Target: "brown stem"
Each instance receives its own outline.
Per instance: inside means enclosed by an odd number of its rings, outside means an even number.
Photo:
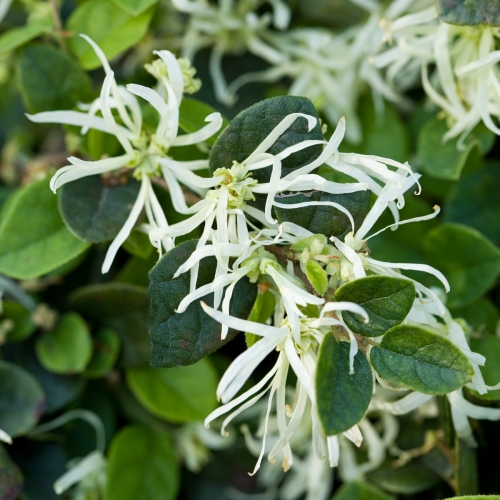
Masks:
[[[49,0],[49,5],[50,3],[53,21],[55,25],[57,36],[57,40],[63,50],[67,52],[67,47],[66,42],[64,36],[64,32],[62,22],[60,15],[59,8],[57,4],[57,0]]]

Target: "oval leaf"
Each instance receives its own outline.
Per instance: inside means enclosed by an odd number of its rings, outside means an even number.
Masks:
[[[423,240],[422,245],[429,262],[444,273],[449,282],[451,290],[448,296],[447,304],[449,308],[459,308],[481,297],[486,291],[492,287],[500,273],[500,250],[479,232],[464,225],[451,223],[441,225],[430,231]]]
[[[12,328],[7,328],[7,342],[16,342],[24,340],[30,336],[37,328],[31,319],[31,313],[21,304],[14,301],[4,301],[2,305],[3,312],[0,318],[0,323],[6,320],[10,320],[12,323]]]
[[[0,361],[0,428],[12,437],[20,435],[25,433],[33,427],[39,420],[45,405],[45,396],[42,389],[36,379],[30,374],[21,368],[13,364],[2,361]]]
[[[91,81],[87,74],[81,70],[78,64],[63,51],[49,44],[35,44],[24,50],[17,64],[17,75],[21,94],[26,108],[32,113],[72,108],[79,101],[87,101],[91,95]]]
[[[92,352],[92,342],[89,330],[84,320],[77,313],[68,313],[61,316],[57,325],[53,331],[43,333],[38,339],[36,343],[36,350],[39,360],[43,367],[50,371],[55,373],[66,374],[79,373],[83,371],[91,358]]]
[[[150,345],[148,335],[148,317],[149,297],[146,289],[142,287],[123,283],[107,283],[105,284],[91,285],[77,290],[71,295],[70,300],[71,307],[96,324],[114,329],[119,335],[123,345],[120,363],[123,367],[136,366],[143,366],[149,364],[150,354]]]
[[[425,394],[442,395],[458,389],[470,381],[473,374],[473,369],[466,357],[455,345],[445,338],[424,329],[407,325],[400,325],[387,332],[379,345],[372,348],[370,352],[370,360],[376,371],[387,381],[398,386],[402,386]]]
[[[292,222],[316,234],[322,234],[328,237],[335,236],[342,239],[353,230],[347,215],[334,207],[330,206],[311,205],[307,207],[288,209],[281,207],[275,207],[275,212],[279,222]],[[360,227],[370,208],[370,190],[344,194],[333,194],[316,191],[303,193],[285,194],[275,197],[276,201],[283,204],[291,204],[302,203],[311,201],[332,202],[339,204],[346,208],[352,215],[356,228]]]
[[[369,364],[364,355],[359,350],[354,359],[354,373],[350,374],[349,352],[350,348],[348,343],[337,341],[332,333],[328,333],[325,337],[320,348],[316,373],[316,395],[318,415],[324,431],[327,436],[336,435],[349,429],[358,423],[364,415],[371,400],[373,389],[373,380]]]
[[[241,163],[252,153],[278,124],[290,113],[304,113],[318,118],[316,110],[310,100],[304,97],[288,96],[280,96],[264,100],[246,109],[236,116],[220,135],[212,148],[209,159],[209,166],[211,173],[222,167],[231,168],[234,160]],[[309,133],[306,118],[298,118],[266,152],[273,154],[277,154],[290,146],[306,140],[324,140],[319,121]],[[323,149],[321,145],[314,145],[291,155],[282,161],[282,177],[296,169],[311,162],[319,156]],[[271,171],[271,166],[263,169],[253,171],[253,176],[261,182],[269,182]]]
[[[437,8],[440,19],[446,23],[462,25],[481,25],[500,26],[500,6],[497,0],[475,0],[472,2],[469,0],[437,0]]]
[[[153,369],[148,367],[129,369],[127,373],[127,382],[133,393],[145,408],[155,415],[170,422],[179,423],[190,421],[203,420],[217,405],[215,394],[218,380],[214,369],[208,360],[204,359],[193,365],[183,367],[164,369]]]
[[[84,375],[89,378],[100,378],[106,376],[114,366],[118,357],[120,348],[120,339],[117,333],[112,328],[102,328],[97,331],[93,337],[93,350],[92,357],[85,370]]]
[[[176,458],[175,449],[168,434],[139,425],[130,425],[121,430],[113,439],[108,456],[106,495],[107,500],[174,500],[177,496],[180,481],[178,464]]]
[[[114,239],[126,221],[139,192],[140,184],[136,179],[130,179],[124,184],[109,186],[104,185],[100,177],[95,175],[77,180],[64,185],[60,191],[59,200],[59,207],[64,221],[73,234],[82,240],[95,243],[107,241]]]
[[[8,276],[20,279],[30,279],[38,277],[55,269],[72,260],[86,249],[88,245],[73,236],[66,227],[59,213],[57,206],[57,197],[49,190],[49,178],[47,178],[29,185],[16,192],[8,201],[8,206],[2,215],[2,220],[0,226],[0,271]]]
[[[111,59],[138,42],[146,33],[154,11],[154,6],[144,11],[135,17],[108,0],[91,0],[80,4],[73,12],[68,21],[67,29],[75,34],[69,41],[70,48],[80,61],[83,68],[88,70],[100,67],[100,61],[88,42],[77,35],[81,33],[86,34],[98,44],[108,59]]]
[[[213,305],[213,294],[208,295],[190,304],[184,313],[175,312],[182,299],[189,293],[190,272],[184,273],[173,279],[175,273],[181,264],[185,262],[196,248],[197,240],[190,240],[179,245],[165,255],[150,272],[150,285],[149,289],[151,300],[150,325],[150,333],[152,348],[152,366],[159,367],[182,366],[192,364],[218,349],[236,335],[238,331],[230,330],[225,340],[220,339],[221,325],[204,313],[199,303],[202,300],[209,305]],[[236,285],[231,302],[230,314],[236,317],[247,318],[256,299],[257,287],[244,278]],[[201,259],[197,287],[213,282],[215,273],[216,262],[215,257]]]
[[[341,486],[332,499],[333,500],[392,500],[392,498],[387,495],[382,491],[370,484],[357,480],[356,481],[352,481]]]
[[[17,498],[21,491],[23,484],[23,475],[18,467],[10,458],[4,446],[0,444],[0,500],[12,500]]]
[[[415,288],[412,282],[406,279],[380,276],[370,276],[349,282],[339,288],[335,294],[335,300],[353,302],[362,306],[369,315],[369,322],[365,324],[362,317],[356,314],[345,311],[341,313],[346,324],[353,332],[370,337],[382,335],[391,328],[400,324],[406,317],[412,307],[415,296]]]

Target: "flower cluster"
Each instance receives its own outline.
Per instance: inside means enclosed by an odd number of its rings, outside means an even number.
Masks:
[[[299,462],[310,459],[312,464],[327,457],[331,468],[341,464],[341,450],[347,450],[343,468],[347,478],[379,465],[394,437],[394,424],[390,416],[380,416],[389,430],[381,437],[364,414],[404,414],[428,402],[436,394],[447,394],[458,436],[473,439],[467,417],[500,419],[500,410],[476,407],[462,397],[464,384],[482,394],[488,390],[478,369],[485,359],[469,349],[462,325],[451,317],[437,291],[401,274],[401,270],[421,271],[435,276],[448,292],[448,280],[437,270],[424,264],[384,262],[371,257],[367,241],[386,229],[371,231],[386,208],[395,218],[390,228],[435,217],[438,212],[400,222],[399,211],[404,206],[406,193],[413,188],[420,193],[419,176],[406,164],[375,156],[338,152],[345,133],[345,118],[341,118],[330,140],[303,139],[278,150],[273,148],[290,128],[299,123],[309,132],[317,125],[317,118],[301,112],[288,112],[265,136],[247,158],[215,169],[212,176],[202,177],[193,171],[208,168],[208,159],[180,163],[169,156],[170,148],[201,143],[218,131],[223,123],[218,112],[207,116],[208,125],[194,133],[179,135],[179,108],[183,95],[200,87],[189,64],[165,50],[157,53],[160,58],[147,67],[158,81],[156,90],[137,85],[118,86],[111,68],[97,45],[85,36],[99,56],[106,74],[100,97],[80,111],[53,111],[30,116],[33,121],[65,123],[82,127],[84,134],[90,127],[116,136],[124,151],[122,155],[90,162],[70,156],[71,165],[58,170],[50,184],[54,191],[64,184],[88,175],[97,175],[124,168],[141,181],[140,192],[127,220],[109,248],[102,270],[107,272],[116,253],[145,209],[149,223],[143,227],[160,253],[174,248],[176,238],[202,227],[196,250],[179,265],[173,279],[189,272],[189,290],[176,307],[176,314],[183,314],[192,303],[200,302],[205,313],[222,325],[220,335],[223,340],[232,328],[258,337],[231,364],[218,384],[217,397],[224,404],[206,418],[205,425],[226,414],[221,429],[223,436],[230,422],[267,396],[258,436],[263,438],[253,474],[259,470],[265,454],[271,463],[279,459],[286,472],[294,463],[293,446],[300,435]],[[395,279],[414,290],[408,307],[398,304],[396,325],[420,328],[416,330],[450,351],[454,359],[450,366],[437,366],[446,370],[460,364],[462,371],[453,391],[432,387],[422,394],[403,378],[387,381],[366,358],[384,343],[384,331],[364,336],[353,327],[353,316],[362,325],[370,325],[374,317],[365,301],[341,300],[337,292],[371,277]],[[334,335],[334,343],[348,349],[347,363],[340,368],[348,381],[357,374],[355,366],[363,359],[369,374],[368,403],[359,418],[340,432],[327,432],[318,407],[323,404],[317,388],[318,368],[323,346]],[[230,315],[236,284],[244,278],[257,285],[260,293],[271,292],[276,304],[266,324]],[[302,224],[278,220],[277,210],[299,210],[324,207],[347,219],[349,229],[343,234],[315,234]],[[346,196],[369,190],[377,200],[359,221],[341,202],[324,200],[283,203],[287,195],[315,192],[324,195]],[[174,208],[188,219],[169,225],[152,187],[152,179],[160,177],[167,183]],[[141,108],[136,97],[141,97],[159,113],[159,123],[153,134],[143,129]],[[285,174],[283,163],[298,154],[320,145],[320,154]],[[216,266],[213,282],[197,286],[201,262],[206,256],[215,258]],[[277,352],[273,367],[255,384],[239,394],[263,360]],[[369,464],[356,465],[349,443],[359,447],[366,440]],[[319,167],[326,171],[346,175],[355,182],[340,183],[328,180],[317,172]],[[201,197],[198,202],[188,207],[181,184]],[[287,382],[292,370],[298,380],[294,391],[290,391]],[[251,137],[257,124],[248,119],[249,127],[241,137]],[[255,174],[266,169],[270,178],[262,183]],[[248,429],[245,433],[251,449],[257,449]],[[397,401],[399,389],[414,391]],[[178,2],[196,12],[199,4]],[[214,293],[212,308],[203,298]]]

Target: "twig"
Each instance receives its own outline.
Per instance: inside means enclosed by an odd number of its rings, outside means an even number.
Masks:
[[[63,32],[63,27],[62,22],[59,11],[59,8],[57,4],[57,0],[48,0],[51,7],[52,18],[56,28],[58,42],[63,50],[67,52],[67,46],[64,37]]]

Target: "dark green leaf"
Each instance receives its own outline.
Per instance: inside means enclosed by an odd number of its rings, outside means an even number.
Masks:
[[[441,179],[454,180],[459,179],[463,168],[470,153],[475,146],[479,147],[480,151],[484,154],[491,148],[494,134],[486,129],[485,125],[480,125],[471,132],[465,142],[464,147],[459,149],[457,145],[458,138],[451,139],[443,143],[443,136],[449,130],[445,120],[431,119],[423,128],[419,136],[418,153],[424,172],[433,177]]]
[[[41,387],[34,377],[21,368],[11,363],[0,361],[0,428],[8,434],[13,437],[24,434],[28,431],[38,422],[44,409],[45,397]]]
[[[35,44],[24,50],[18,62],[17,69],[17,75],[20,91],[25,105],[29,112],[36,113],[44,111],[66,109],[72,108],[79,101],[89,100],[91,93],[91,82],[87,74],[81,70],[77,63],[61,50],[51,45],[45,44]]]
[[[77,313],[67,313],[61,316],[54,330],[41,334],[36,343],[36,351],[41,364],[44,368],[55,373],[66,374],[80,373],[84,370],[90,360],[92,353],[92,343],[90,333],[84,320]]]
[[[148,336],[148,310],[149,300],[147,290],[141,287],[123,283],[105,283],[107,284],[92,285],[82,288],[74,292],[70,298],[71,307],[96,324],[114,329],[120,336],[122,343],[121,365],[126,367],[131,366],[140,366],[148,364],[150,356],[150,346]]]
[[[275,207],[276,215],[280,223],[289,221],[307,229],[315,234],[323,234],[328,237],[336,236],[342,239],[352,230],[351,224],[346,214],[331,206],[312,205],[308,207],[290,209]],[[356,229],[360,227],[370,208],[370,190],[344,194],[332,194],[316,191],[304,193],[285,194],[274,197],[276,201],[283,204],[294,204],[312,201],[331,202],[338,203],[347,209],[353,217]]]
[[[0,444],[0,500],[9,500],[16,499],[21,491],[23,483],[23,477],[21,472],[15,463],[10,458],[4,446]]]
[[[43,34],[51,31],[52,27],[51,23],[44,19],[35,21],[30,24],[16,28],[11,29],[4,33],[0,37],[0,55],[5,54],[21,46]]]
[[[500,495],[473,495],[471,496],[464,496],[454,497],[446,499],[444,500],[500,500]]]
[[[324,338],[319,352],[315,384],[318,415],[324,431],[327,436],[336,435],[349,429],[358,423],[364,415],[371,400],[373,389],[373,380],[369,364],[364,355],[359,350],[354,359],[354,373],[350,375],[349,343],[337,341],[332,333],[328,333]]]
[[[466,0],[436,0],[439,17],[443,21],[450,24],[467,25],[481,25],[500,26],[500,7],[497,0],[474,0],[473,2]]]
[[[347,311],[342,311],[342,316],[347,325],[353,332],[370,337],[382,335],[391,328],[401,323],[407,316],[413,304],[415,297],[415,288],[412,282],[406,279],[381,276],[370,276],[349,282],[337,289],[335,296],[335,301],[342,301],[353,302],[362,306],[368,314],[370,320],[366,324],[361,316]]]
[[[370,484],[356,480],[345,484],[338,490],[331,500],[393,500],[382,491]]]
[[[69,46],[80,62],[84,69],[93,69],[99,67],[100,63],[92,48],[79,34],[85,34],[94,40],[100,47],[108,59],[112,59],[141,40],[146,33],[154,11],[154,7],[149,8],[136,17],[131,15],[108,0],[90,0],[79,5],[68,20],[67,28],[75,34],[69,41]]]
[[[479,493],[478,476],[478,468],[476,452],[476,448],[456,436],[455,445],[455,463],[456,493],[460,495],[471,495]]]
[[[100,378],[106,376],[114,366],[118,357],[120,346],[120,339],[118,335],[113,329],[107,328],[101,328],[93,335],[93,348],[92,357],[85,370],[84,375],[89,378]]]
[[[479,232],[463,225],[450,223],[439,226],[427,233],[422,243],[429,262],[435,267],[444,273],[449,282],[451,288],[447,303],[450,308],[462,307],[482,296],[487,290],[491,288],[500,272],[500,250]]]
[[[444,207],[444,218],[446,222],[452,222],[461,223],[476,229],[497,244],[500,244],[500,219],[498,215],[500,211],[500,198],[498,194],[500,190],[500,165],[496,163],[460,179]]]
[[[382,110],[375,108],[372,95],[365,95],[360,101],[358,108],[358,114],[361,120],[361,127],[363,136],[361,144],[352,144],[343,142],[339,150],[363,154],[374,155],[392,159],[401,162],[408,161],[410,153],[410,139],[407,127],[400,117],[397,110],[390,103],[385,102]],[[352,121],[352,117],[347,117],[347,126]]]
[[[273,313],[276,305],[276,300],[274,294],[268,290],[263,293],[258,294],[256,300],[248,318],[249,321],[257,322],[262,324],[266,323]],[[255,334],[246,332],[246,339],[247,347],[250,347],[261,338]]]
[[[150,331],[152,347],[152,367],[167,367],[188,365],[194,363],[218,349],[238,333],[234,330],[230,330],[225,340],[220,339],[221,325],[204,313],[198,300],[190,304],[184,313],[175,312],[182,299],[189,293],[190,272],[186,272],[173,280],[173,276],[181,264],[185,262],[196,248],[197,240],[193,240],[182,243],[166,254],[150,272],[150,286],[149,290],[151,298]],[[230,308],[230,315],[247,319],[256,298],[257,287],[244,278],[235,287]],[[216,265],[215,257],[203,259],[200,264],[197,287],[213,282]],[[209,305],[213,305],[213,293],[200,299]]]
[[[178,464],[176,458],[175,449],[168,434],[138,425],[130,425],[121,430],[114,438],[111,444],[108,459],[106,496],[107,500],[174,500],[177,496],[180,481]]]
[[[483,297],[461,308],[449,310],[454,318],[463,318],[474,330],[475,334],[482,334],[487,333],[494,334],[496,329],[497,323],[500,318],[498,308],[487,298]]]
[[[387,332],[378,346],[374,346],[370,352],[371,363],[375,369],[384,379],[393,384],[428,394],[436,395],[445,394],[458,389],[470,381],[473,374],[473,369],[466,357],[457,347],[444,337],[418,327],[406,325],[401,325],[393,328]]]
[[[158,0],[112,0],[114,4],[121,8],[126,12],[133,16],[137,16],[146,10],[150,7],[158,3]]]
[[[187,133],[192,133],[197,131],[208,124],[205,121],[206,117],[217,111],[206,103],[190,98],[183,98],[179,111],[179,126]],[[223,117],[223,124],[221,130],[205,141],[208,145],[213,146],[213,145],[220,134],[229,123],[227,119]]]
[[[302,113],[317,117],[317,113],[311,101],[305,97],[285,96],[279,96],[262,101],[241,112],[219,136],[211,151],[209,159],[209,166],[211,173],[220,168],[232,168],[233,161],[242,162],[252,153],[278,124],[290,113]],[[309,133],[306,118],[299,117],[282,135],[268,151],[268,153],[277,154],[290,146],[306,140],[322,140],[323,136],[319,122]],[[302,150],[291,155],[282,161],[282,177],[294,170],[311,162],[321,154],[322,146],[316,145]],[[264,169],[254,170],[253,175],[261,182],[268,182],[270,178],[271,166]]]
[[[49,179],[47,178],[24,187],[13,194],[3,215],[0,227],[0,272],[18,279],[31,279],[47,273],[72,260],[86,249],[89,245],[76,238],[69,232],[60,216],[57,206],[57,197],[49,190]]]
[[[203,420],[217,405],[215,394],[218,382],[216,373],[209,360],[203,359],[192,365],[168,369],[136,368],[127,370],[127,383],[138,400],[147,410],[156,416],[171,422],[178,423],[189,421]]]
[[[30,336],[36,329],[36,325],[32,322],[30,313],[24,306],[17,302],[11,301],[4,301],[2,305],[3,313],[0,317],[0,324],[5,320],[12,320],[12,329],[7,330],[7,342],[16,342],[24,340]]]
[[[126,221],[139,192],[140,184],[136,179],[129,179],[125,184],[111,185],[105,185],[99,176],[95,175],[82,178],[64,185],[60,191],[59,200],[59,206],[61,214],[67,226],[74,235],[85,241],[96,243],[112,240],[118,233]]]
[[[415,461],[401,467],[393,468],[385,467],[370,473],[367,475],[368,479],[374,482],[385,490],[391,493],[399,493],[407,495],[412,495],[429,489],[436,485],[439,481],[439,476],[435,473]]]

